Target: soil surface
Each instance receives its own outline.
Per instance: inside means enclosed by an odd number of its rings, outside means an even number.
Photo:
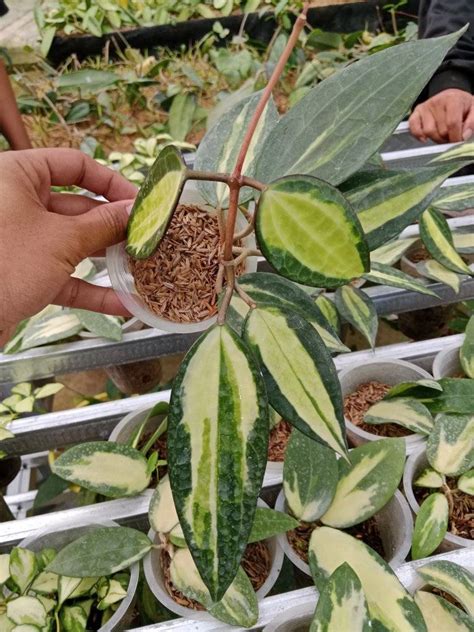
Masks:
[[[456,488],[457,479],[453,478],[446,478],[447,486],[451,489],[452,501],[452,505],[450,504],[448,531],[454,535],[469,539],[474,540],[474,497],[459,490]],[[416,499],[420,505],[434,490],[421,487],[413,486],[413,491]]]
[[[344,415],[348,419],[355,425],[365,431],[377,436],[394,437],[405,437],[414,433],[405,428],[396,424],[392,423],[372,425],[364,422],[364,416],[371,406],[383,399],[383,398],[390,389],[390,385],[376,381],[372,381],[359,385],[356,391],[348,395],[344,399]]]
[[[269,435],[268,456],[268,460],[272,462],[283,462],[286,449],[292,431],[292,427],[286,420],[282,420],[272,428]]]

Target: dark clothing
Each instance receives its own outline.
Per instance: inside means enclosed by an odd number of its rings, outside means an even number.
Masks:
[[[458,30],[469,22],[469,28],[449,52],[444,61],[429,83],[424,98],[429,98],[447,89],[456,88],[472,93],[474,92],[474,0],[420,0],[419,25],[419,38],[425,38],[438,37]]]
[[[8,11],[9,10],[3,0],[0,0],[0,16],[1,16],[5,15]]]

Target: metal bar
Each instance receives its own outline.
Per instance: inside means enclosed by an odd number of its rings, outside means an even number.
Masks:
[[[412,148],[398,151],[388,152],[381,153],[381,157],[384,162],[398,161],[403,160],[409,160],[415,158],[421,158],[427,156],[431,157],[442,153],[462,143],[449,143],[447,144],[432,145]]]

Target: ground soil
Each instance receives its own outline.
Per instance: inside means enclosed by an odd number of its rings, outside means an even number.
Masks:
[[[474,540],[474,496],[469,495],[457,489],[456,485],[457,479],[448,477],[446,481],[448,486],[452,490],[453,506],[453,510],[450,510],[449,518],[448,531],[453,534],[464,538]],[[420,504],[435,490],[421,487],[413,486],[413,490],[416,500]]]

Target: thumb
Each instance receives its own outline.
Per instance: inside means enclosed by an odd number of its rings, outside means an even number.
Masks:
[[[97,252],[126,239],[126,229],[130,210],[134,200],[130,199],[103,204],[100,204],[84,214],[75,217],[76,230],[79,234],[79,241],[83,246],[84,252],[80,253],[84,258]]]
[[[474,132],[474,98],[473,98],[471,107],[463,125],[463,140],[466,141],[470,140]]]

